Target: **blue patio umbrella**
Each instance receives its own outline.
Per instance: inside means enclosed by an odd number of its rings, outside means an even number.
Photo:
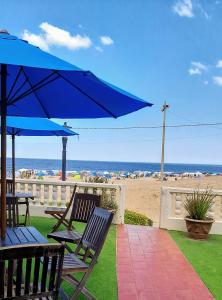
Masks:
[[[78,135],[78,134],[48,119],[42,118],[36,118],[16,117],[7,117],[7,135],[12,135],[12,169],[13,189],[15,193],[15,136],[69,136]]]
[[[48,119],[42,118],[38,118],[16,117],[9,117],[11,116],[7,117],[7,135],[26,136],[70,136],[77,135],[79,134],[71,130]]]
[[[0,33],[0,60],[1,68],[0,72],[1,80],[1,214],[0,218],[1,222],[1,236],[5,238],[6,218],[6,116],[38,117],[51,118],[102,118],[111,117],[116,118],[152,105],[133,95],[115,86],[108,83],[94,75],[92,72],[83,70],[79,68],[45,52],[23,40],[11,35],[3,29]]]

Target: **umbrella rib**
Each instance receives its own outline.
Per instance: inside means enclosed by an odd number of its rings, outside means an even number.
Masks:
[[[15,79],[10,89],[9,93],[7,97],[7,99],[9,99],[11,94],[12,93],[15,86],[18,80],[22,70],[22,67],[20,67]]]
[[[19,96],[13,99],[13,97],[16,95],[12,95],[14,96],[10,99],[10,103],[8,104],[12,104],[23,98],[27,96],[33,92],[41,88],[47,84],[48,84],[57,79],[58,79],[58,76],[46,82],[45,81],[47,80],[55,74],[57,73],[55,72],[54,72],[48,75],[44,78],[32,86],[33,87],[29,89],[24,92]]]
[[[91,100],[97,105],[109,114],[114,118],[117,118],[117,116],[115,115],[109,110],[104,106],[98,102],[92,97],[85,92],[80,88],[74,84],[69,80],[62,75],[58,72],[56,70],[56,72],[62,79],[68,83],[73,87],[79,91],[81,93],[86,96]]]
[[[32,93],[33,93],[40,105],[47,118],[50,118],[50,116],[47,110],[38,96],[33,89],[32,85],[24,69],[22,70],[24,75],[28,82],[30,86],[33,91]]]
[[[27,82],[26,78],[21,85],[20,84],[20,88],[19,86],[16,91],[14,93],[11,99],[8,97],[8,104],[12,104],[11,101],[13,98],[14,97],[18,94],[20,90],[24,87]]]

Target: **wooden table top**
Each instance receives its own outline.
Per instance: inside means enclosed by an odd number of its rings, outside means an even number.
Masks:
[[[6,197],[11,198],[9,197],[23,198],[27,198],[34,199],[35,197],[32,193],[18,192],[16,192],[15,195],[11,194],[12,193],[8,193],[7,192]]]
[[[6,232],[6,237],[4,240],[0,239],[0,247],[6,247],[15,245],[30,244],[39,244],[48,243],[48,240],[35,228],[31,226],[21,226],[19,227],[7,227]]]

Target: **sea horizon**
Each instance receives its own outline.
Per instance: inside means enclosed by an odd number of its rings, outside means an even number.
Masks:
[[[123,171],[128,172],[141,171],[160,172],[160,162],[137,162],[115,161],[109,161],[87,160],[67,160],[67,171],[80,171],[84,170],[91,171],[105,171],[114,172]],[[189,172],[195,172],[218,173],[222,173],[222,165],[216,164],[180,163],[165,163],[165,172],[172,172],[176,173]],[[23,168],[39,170],[61,170],[61,159],[31,158],[16,158],[16,171]],[[7,166],[9,170],[11,167],[11,159],[9,156],[7,159]]]

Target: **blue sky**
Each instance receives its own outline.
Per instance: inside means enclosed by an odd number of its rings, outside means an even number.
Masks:
[[[91,70],[98,76],[154,104],[154,106],[115,120],[110,119],[98,120],[68,120],[68,124],[76,128],[87,127],[149,126],[160,125],[162,121],[160,109],[165,100],[171,105],[167,115],[167,124],[221,122],[222,100],[222,40],[220,34],[222,23],[221,15],[222,1],[214,0],[174,0],[150,1],[140,0],[84,1],[60,0],[31,1],[0,0],[1,9],[0,22],[2,28],[6,28],[10,33],[27,39],[31,42],[37,44],[45,50],[82,68]],[[68,142],[68,159],[159,162],[161,147],[161,130],[156,129],[115,131],[101,130],[78,130],[81,138],[70,138]],[[221,164],[222,126],[193,128],[167,129],[166,162],[201,163]],[[17,157],[61,158],[61,138],[29,138],[19,137],[16,144]],[[7,153],[10,157],[10,139]]]

